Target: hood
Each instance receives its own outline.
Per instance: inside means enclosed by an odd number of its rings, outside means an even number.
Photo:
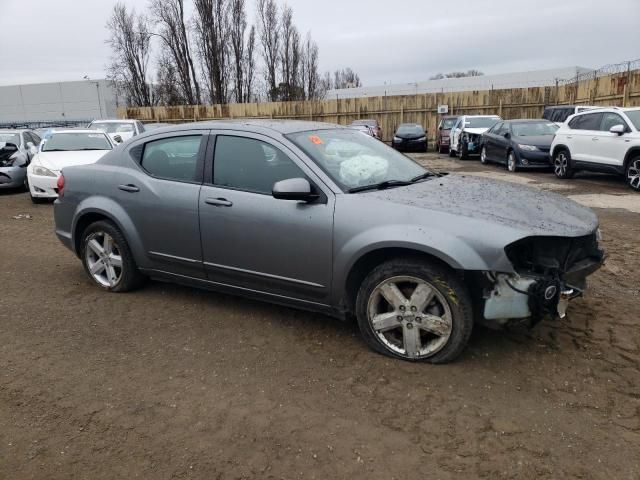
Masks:
[[[434,178],[408,186],[364,193],[385,201],[413,207],[481,220],[520,231],[525,236],[556,236],[577,237],[591,234],[598,227],[598,219],[592,210],[582,206],[558,194],[547,192],[513,183],[470,176],[452,174],[438,178]]]
[[[463,131],[470,134],[475,134],[480,135],[486,132],[490,127],[484,128],[470,128],[466,127]]]
[[[41,152],[35,157],[33,162],[54,171],[59,171],[66,167],[72,166],[92,164],[96,162],[109,151],[106,150],[88,150],[84,151],[73,151],[51,152]]]
[[[521,144],[532,145],[538,147],[544,147],[549,148],[551,145],[555,135],[544,135],[542,136],[516,136],[512,137],[514,142]]]
[[[394,136],[404,139],[414,139],[421,138],[426,136],[426,133],[414,134],[416,133],[396,133]]]

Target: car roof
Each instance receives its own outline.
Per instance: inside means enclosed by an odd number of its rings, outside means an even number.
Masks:
[[[504,120],[505,123],[509,122],[510,123],[553,123],[552,121],[545,119],[540,118],[542,119],[512,119]]]
[[[274,131],[284,135],[292,133],[314,130],[343,128],[347,127],[329,123],[310,121],[290,120],[250,119],[235,119],[233,120],[219,120],[195,122],[168,126],[152,131],[153,133],[176,131],[190,129],[234,129],[258,132],[266,130]]]
[[[139,120],[131,119],[98,119],[93,121],[89,123],[133,123],[138,121]]]
[[[2,134],[8,133],[12,134],[24,132],[29,131],[28,129],[0,129],[0,133],[4,133]]]

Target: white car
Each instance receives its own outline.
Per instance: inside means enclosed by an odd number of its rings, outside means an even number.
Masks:
[[[482,134],[502,119],[495,115],[465,115],[458,118],[450,132],[450,139],[449,156],[453,157],[457,155],[462,159],[466,159],[471,154],[479,154]]]
[[[614,107],[587,111],[571,116],[557,131],[551,147],[551,157],[556,177],[564,179],[571,178],[576,171],[584,170],[624,175],[629,186],[635,190],[640,192],[640,108],[618,108]]]
[[[105,154],[114,148],[115,144],[111,140],[104,132],[97,130],[74,130],[58,130],[52,133],[32,160],[27,169],[28,184],[31,198],[34,203],[41,203],[58,197],[58,191],[57,182],[62,168],[71,166],[91,164],[96,162]]]
[[[89,124],[88,128],[100,130],[108,134],[111,139],[116,143],[121,143],[133,137],[145,132],[145,128],[141,122],[137,120],[128,120],[95,120]]]

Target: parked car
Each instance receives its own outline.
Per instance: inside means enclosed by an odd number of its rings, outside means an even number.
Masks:
[[[555,106],[549,106],[545,107],[542,118],[560,124],[564,123],[568,117],[576,113],[577,113],[602,107],[583,105],[557,105]]]
[[[449,151],[450,139],[450,132],[455,123],[458,118],[457,116],[443,116],[440,120],[437,130],[436,135],[436,149],[438,153],[444,153]]]
[[[87,130],[69,129],[67,130],[57,130],[52,132],[30,164],[27,169],[28,186],[32,202],[37,203],[45,202],[58,197],[58,187],[57,182],[62,168],[79,165],[85,165],[94,163],[115,146],[105,132],[97,130]]]
[[[627,184],[636,191],[640,191],[640,108],[606,108],[579,113],[572,116],[558,130],[551,147],[554,171],[558,178],[571,178],[575,172],[582,170],[617,174],[625,176]]]
[[[375,138],[382,140],[382,129],[378,121],[374,119],[365,119],[361,120],[357,120],[352,122],[349,126],[365,125],[371,128],[373,132]]]
[[[527,120],[523,119],[499,122],[482,135],[480,159],[482,163],[493,162],[505,164],[510,172],[514,172],[521,168],[550,168],[550,147],[558,127],[556,123],[546,120]]]
[[[0,131],[0,189],[27,188],[26,170],[33,157],[37,152],[37,146],[40,142],[40,138],[35,132],[25,129],[16,130],[12,129],[4,129]]]
[[[113,142],[120,143],[140,134],[146,132],[145,128],[141,122],[137,120],[95,120],[88,125],[87,129],[100,130],[108,134]]]
[[[462,159],[466,159],[472,154],[478,154],[480,150],[481,135],[502,119],[498,116],[474,116],[466,115],[458,118],[450,132],[450,140],[449,155],[453,157],[457,155]]]
[[[428,146],[425,129],[420,124],[410,123],[404,123],[399,126],[395,132],[392,141],[392,147],[400,151],[410,151],[425,152],[428,150]]]
[[[94,165],[64,168],[58,181],[59,197],[54,207],[55,231],[59,239],[80,258],[89,277],[104,290],[121,293],[137,287],[149,277],[260,299],[344,318],[356,317],[364,339],[374,350],[396,358],[443,363],[457,358],[467,343],[475,321],[506,325],[515,319],[537,321],[548,315],[564,315],[569,300],[584,291],[587,276],[600,267],[603,253],[598,246],[598,219],[591,210],[561,196],[527,187],[483,178],[434,173],[381,142],[347,128],[315,122],[242,120],[178,125],[162,132],[145,134],[108,153]]]
[[[350,125],[348,128],[359,131],[365,134],[370,136],[375,137],[374,131],[371,127],[364,125]]]

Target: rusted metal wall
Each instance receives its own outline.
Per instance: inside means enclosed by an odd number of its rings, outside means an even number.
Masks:
[[[399,123],[410,122],[422,124],[428,132],[430,138],[434,138],[438,120],[437,105],[448,104],[450,114],[497,114],[506,119],[541,117],[545,105],[566,104],[581,104],[611,106],[640,106],[640,69],[567,84],[549,87],[532,87],[528,88],[398,96],[370,97],[313,101],[278,102],[200,106],[118,108],[118,117],[138,119],[145,122],[163,122],[178,123],[203,120],[243,118],[300,119],[335,123],[344,125],[361,118],[376,118],[382,126],[385,140],[389,141]]]

